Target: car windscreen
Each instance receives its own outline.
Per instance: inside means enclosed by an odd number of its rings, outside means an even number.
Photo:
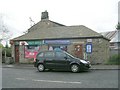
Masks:
[[[76,58],[74,56],[69,53],[64,51],[64,53],[65,53],[69,56],[73,58]]]

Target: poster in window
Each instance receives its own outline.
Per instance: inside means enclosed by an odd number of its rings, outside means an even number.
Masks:
[[[40,46],[35,45],[37,46],[33,45],[35,46],[26,45],[28,46],[25,46],[25,58],[35,58],[38,53],[40,50]]]

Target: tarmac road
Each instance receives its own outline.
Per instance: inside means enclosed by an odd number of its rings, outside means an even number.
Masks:
[[[62,71],[54,71],[38,72],[35,67],[30,69],[26,68],[25,69],[23,68],[2,68],[2,88],[118,88],[118,70],[92,70],[87,72],[75,73],[68,72]]]

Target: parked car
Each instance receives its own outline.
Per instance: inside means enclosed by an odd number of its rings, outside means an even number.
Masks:
[[[38,71],[41,72],[45,70],[46,69],[64,69],[69,70],[73,72],[77,72],[85,70],[88,70],[91,66],[90,62],[85,60],[83,60],[79,58],[77,58],[73,56],[67,52],[63,51],[42,51],[38,53],[35,60],[34,65],[36,68],[37,66]]]

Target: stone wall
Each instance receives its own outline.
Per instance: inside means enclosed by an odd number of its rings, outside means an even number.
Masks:
[[[27,62],[24,57],[25,53],[24,52],[24,45],[20,45],[19,48],[19,62],[22,63],[27,63]]]
[[[104,39],[96,39],[95,41],[94,39],[93,46],[93,51],[92,56],[91,60],[92,58],[92,63],[95,64],[102,64],[106,62],[107,59],[108,61],[109,57],[109,41],[108,41]]]
[[[91,54],[87,54],[86,51],[86,49],[87,39],[75,39],[70,41],[72,41],[72,45],[69,45],[68,48],[68,52],[72,54],[73,56],[74,54],[74,44],[83,44],[83,55],[87,55],[86,56],[89,61],[91,61],[92,64],[104,64],[106,61],[107,60],[109,59],[109,41],[108,41],[104,39],[100,38],[101,39],[92,39],[92,43],[91,41],[92,47],[92,53]]]

